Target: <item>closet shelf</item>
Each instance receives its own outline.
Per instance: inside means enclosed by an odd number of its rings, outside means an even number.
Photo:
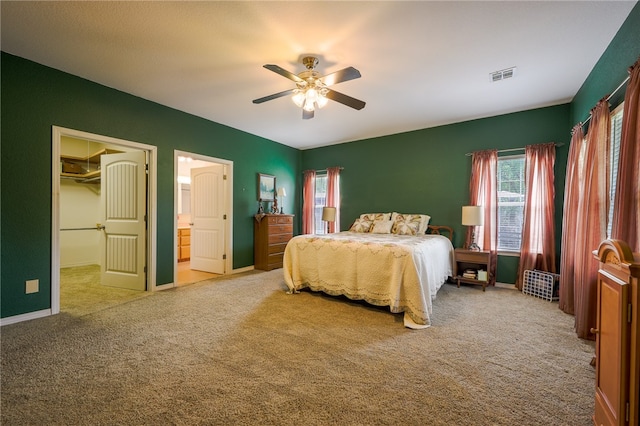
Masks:
[[[67,155],[60,155],[61,167],[61,171],[60,176],[64,178],[71,178],[80,183],[99,183],[101,174],[100,165],[100,159],[101,155],[113,154],[123,152],[118,150],[108,149],[105,148],[85,157],[79,157]]]

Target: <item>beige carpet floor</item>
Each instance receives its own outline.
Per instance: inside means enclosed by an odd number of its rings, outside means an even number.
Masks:
[[[107,309],[150,295],[151,293],[142,291],[138,291],[104,286],[100,284],[100,265],[88,265],[83,266],[64,268],[60,268],[60,307],[62,312],[75,316],[81,316]]]
[[[1,328],[0,422],[4,425],[441,425],[590,425],[594,396],[593,343],[576,338],[573,328],[573,317],[561,313],[556,304],[526,296],[514,290],[491,288],[443,286],[434,302],[433,327],[417,331],[402,327],[402,315],[341,298],[306,292],[295,295],[285,295],[281,269],[269,272],[257,271],[159,292],[79,317],[64,313]]]

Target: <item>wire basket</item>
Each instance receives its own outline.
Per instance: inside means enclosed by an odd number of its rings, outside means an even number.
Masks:
[[[547,272],[535,270],[524,270],[524,279],[522,291],[525,294],[540,298],[551,302],[559,299],[558,291],[559,289],[559,275]]]

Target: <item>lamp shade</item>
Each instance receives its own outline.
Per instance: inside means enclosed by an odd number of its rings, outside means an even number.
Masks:
[[[336,218],[336,208],[334,207],[324,207],[323,209],[322,216],[322,220],[325,221],[330,222],[334,222]]]
[[[482,206],[462,206],[462,225],[469,226],[482,226],[484,221],[484,212]]]
[[[278,197],[286,197],[286,191],[284,187],[280,187],[279,189],[278,187],[277,193]]]

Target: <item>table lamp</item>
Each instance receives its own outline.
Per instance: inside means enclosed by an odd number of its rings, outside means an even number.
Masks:
[[[469,250],[478,251],[481,249],[476,243],[475,232],[475,227],[483,225],[484,214],[482,206],[462,206],[462,224],[465,226],[472,226],[472,239],[471,243],[468,248]]]
[[[282,207],[283,202],[282,198],[286,197],[286,191],[284,187],[280,187],[277,191],[277,195],[280,199],[280,203],[281,205],[280,210],[280,214],[284,214],[283,211],[283,205]]]
[[[336,211],[337,211],[336,207],[324,207],[322,213],[322,221],[326,221],[327,223],[327,235],[329,232],[329,222],[334,222],[336,218]]]

